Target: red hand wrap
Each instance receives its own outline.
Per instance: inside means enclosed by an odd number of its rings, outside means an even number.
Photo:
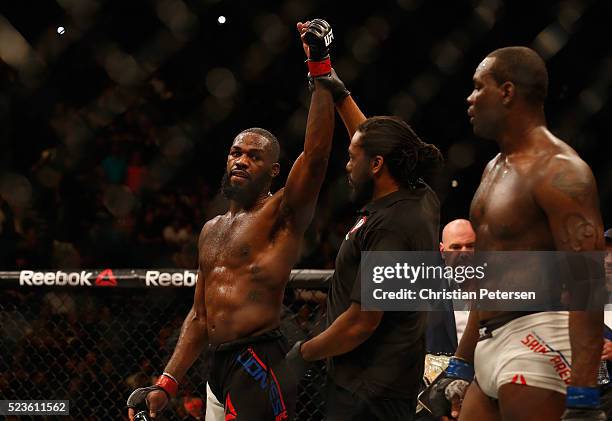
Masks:
[[[331,73],[331,62],[329,57],[328,57],[322,61],[314,61],[308,60],[307,63],[309,72],[312,77],[318,77],[316,76],[326,75]]]
[[[165,391],[172,397],[175,397],[177,393],[178,389],[178,383],[176,382],[171,378],[167,376],[162,374],[158,379],[156,383],[157,386],[159,386]]]

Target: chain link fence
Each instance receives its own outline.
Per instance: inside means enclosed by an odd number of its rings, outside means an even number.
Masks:
[[[68,285],[71,279],[69,275],[42,276],[41,285],[29,284],[22,273],[0,274],[0,399],[68,399],[70,403],[70,416],[57,417],[49,416],[35,419],[112,420],[126,420],[125,400],[133,389],[151,384],[164,367],[176,345],[181,325],[193,302],[193,288],[144,284],[144,274],[133,271],[122,277],[108,270],[98,272],[97,280],[92,276],[85,285],[72,278],[72,284],[80,283],[81,287],[47,286],[63,278]],[[286,290],[280,327],[291,343],[324,330],[326,282],[330,274],[324,270],[295,276],[295,270]],[[205,410],[207,367],[205,358],[201,357],[190,370],[177,397],[158,419],[162,421],[199,419],[193,416]],[[324,411],[325,366],[321,363],[310,370],[300,384],[296,420],[311,421],[322,420]],[[28,280],[37,280],[37,274]]]

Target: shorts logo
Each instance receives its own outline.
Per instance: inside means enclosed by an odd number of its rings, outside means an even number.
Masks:
[[[520,384],[525,385],[527,385],[527,383],[524,376],[521,374],[515,374],[512,379],[511,383],[515,384],[520,382]]]
[[[553,368],[561,380],[566,384],[570,384],[571,370],[571,365],[562,353],[554,349],[535,333],[531,332],[524,339],[520,340],[523,345],[535,353],[542,354],[551,354],[549,361],[553,367]]]
[[[364,225],[367,220],[367,218],[366,216],[362,216],[364,217],[360,218],[350,231],[346,234],[345,239],[346,240],[348,240],[350,235],[351,234],[355,232]]]
[[[251,347],[245,352],[236,356],[236,361],[241,364],[244,369],[259,385],[262,390],[267,390],[275,417],[275,421],[279,421],[288,420],[288,416],[281,390],[273,370],[268,368],[257,355]]]
[[[224,404],[225,410],[225,421],[229,421],[234,420],[237,418],[237,413],[232,403],[230,398],[230,394],[228,393],[226,397],[225,406]]]

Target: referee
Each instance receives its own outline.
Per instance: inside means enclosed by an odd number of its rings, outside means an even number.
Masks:
[[[393,117],[375,117],[366,119],[335,74],[328,81],[335,95],[336,107],[350,134],[349,159],[346,167],[354,201],[361,209],[355,224],[346,235],[337,256],[327,304],[328,329],[306,342],[298,342],[286,357],[299,373],[305,362],[328,358],[327,421],[362,420],[408,421],[414,418],[418,386],[423,374],[423,364],[425,352],[425,312],[407,312],[361,311],[360,259],[363,251],[438,251],[439,203],[437,196],[423,179],[442,162],[441,154],[435,146],[423,142],[405,122]]]

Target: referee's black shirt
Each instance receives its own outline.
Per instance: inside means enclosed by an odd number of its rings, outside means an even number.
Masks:
[[[327,302],[327,321],[329,325],[349,308],[352,302],[361,303],[360,261],[362,251],[438,251],[439,217],[440,207],[437,195],[423,182],[413,190],[401,189],[368,204],[362,209],[356,223],[345,237],[336,258],[335,269]],[[391,398],[415,398],[423,371],[425,348],[425,313],[413,312],[385,312],[380,324],[370,338],[349,353],[331,358],[328,366],[330,378],[338,385],[352,392]]]

